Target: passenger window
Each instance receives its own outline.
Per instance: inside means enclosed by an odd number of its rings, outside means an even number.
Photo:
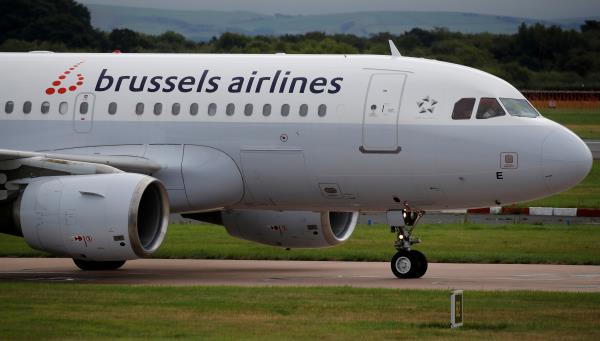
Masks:
[[[194,116],[198,114],[198,111],[199,107],[197,103],[192,103],[190,106],[190,115]]]
[[[29,101],[25,101],[23,105],[23,111],[25,114],[29,114],[31,111],[32,107],[32,103]]]
[[[117,103],[115,102],[111,102],[108,107],[108,113],[111,115],[115,115],[117,110]]]
[[[498,102],[495,98],[481,98],[478,109],[476,117],[478,119],[486,119],[505,115],[504,111]]]
[[[320,104],[318,108],[318,115],[319,117],[323,117],[326,116],[327,108],[328,107],[324,104]]]
[[[7,101],[5,105],[5,113],[10,114],[13,112],[14,108],[14,102],[12,101]]]
[[[476,99],[474,98],[463,98],[455,103],[454,108],[452,114],[452,119],[457,120],[470,119],[473,111],[474,106]]]
[[[140,102],[136,104],[136,108],[135,111],[137,115],[142,115],[144,112],[144,103]]]
[[[290,111],[290,105],[288,104],[283,104],[281,108],[281,115],[284,117],[288,116]]]
[[[180,104],[178,103],[174,103],[172,106],[172,114],[176,116],[177,115],[179,115],[180,111]]]
[[[226,114],[227,116],[231,116],[234,115],[235,111],[235,105],[232,103],[228,103],[226,107]]]
[[[263,109],[263,116],[270,116],[272,108],[271,104],[264,104]]]
[[[88,113],[89,106],[88,102],[82,102],[80,105],[80,114],[84,115]]]
[[[216,115],[217,109],[217,105],[215,103],[211,103],[208,107],[208,114],[209,116],[213,116]]]
[[[41,113],[43,114],[47,114],[49,112],[50,108],[50,103],[46,101],[42,103],[41,108]]]
[[[308,105],[306,104],[302,104],[299,108],[299,114],[302,118],[303,117],[307,116],[308,112]]]
[[[153,112],[154,112],[155,115],[160,115],[162,112],[162,103],[155,103]]]
[[[63,115],[67,113],[68,109],[68,103],[63,101],[59,105],[59,113]]]
[[[244,114],[247,116],[251,116],[253,112],[253,105],[251,104],[246,104],[244,110]]]

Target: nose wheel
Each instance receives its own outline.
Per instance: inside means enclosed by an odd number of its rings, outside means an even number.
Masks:
[[[398,212],[388,212],[388,222],[391,226],[391,232],[396,234],[394,246],[398,252],[392,257],[391,264],[391,270],[395,276],[402,279],[413,278],[420,278],[425,274],[428,268],[428,261],[424,254],[419,251],[411,249],[412,245],[421,242],[420,239],[413,237],[412,233],[417,223],[424,214],[424,211],[415,211],[408,208]],[[397,215],[401,212],[401,216]]]
[[[413,278],[420,278],[426,273],[428,266],[428,262],[424,254],[416,250],[400,250],[392,257],[391,264],[391,270],[395,276],[402,279]]]

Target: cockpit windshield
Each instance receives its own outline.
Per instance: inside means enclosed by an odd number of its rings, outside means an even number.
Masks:
[[[500,100],[508,112],[512,116],[525,117],[534,118],[539,116],[539,114],[535,108],[531,106],[527,100],[523,99],[518,99],[500,98]]]
[[[479,104],[476,116],[477,119],[487,119],[501,116],[505,116],[506,114],[498,102],[496,98],[481,98]]]

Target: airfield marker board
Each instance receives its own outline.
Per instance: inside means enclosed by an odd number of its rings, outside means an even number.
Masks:
[[[453,290],[450,296],[450,328],[457,328],[463,326],[463,290]]]

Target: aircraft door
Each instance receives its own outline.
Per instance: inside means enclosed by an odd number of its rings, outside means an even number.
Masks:
[[[372,74],[370,81],[364,110],[362,142],[361,151],[367,153],[397,153],[401,150],[398,145],[397,128],[398,118],[403,90],[406,78],[406,74],[396,73],[391,73],[387,74]]]
[[[90,93],[80,93],[76,98],[74,109],[73,124],[75,132],[80,133],[89,133],[92,129],[93,119],[95,99],[94,95]]]

